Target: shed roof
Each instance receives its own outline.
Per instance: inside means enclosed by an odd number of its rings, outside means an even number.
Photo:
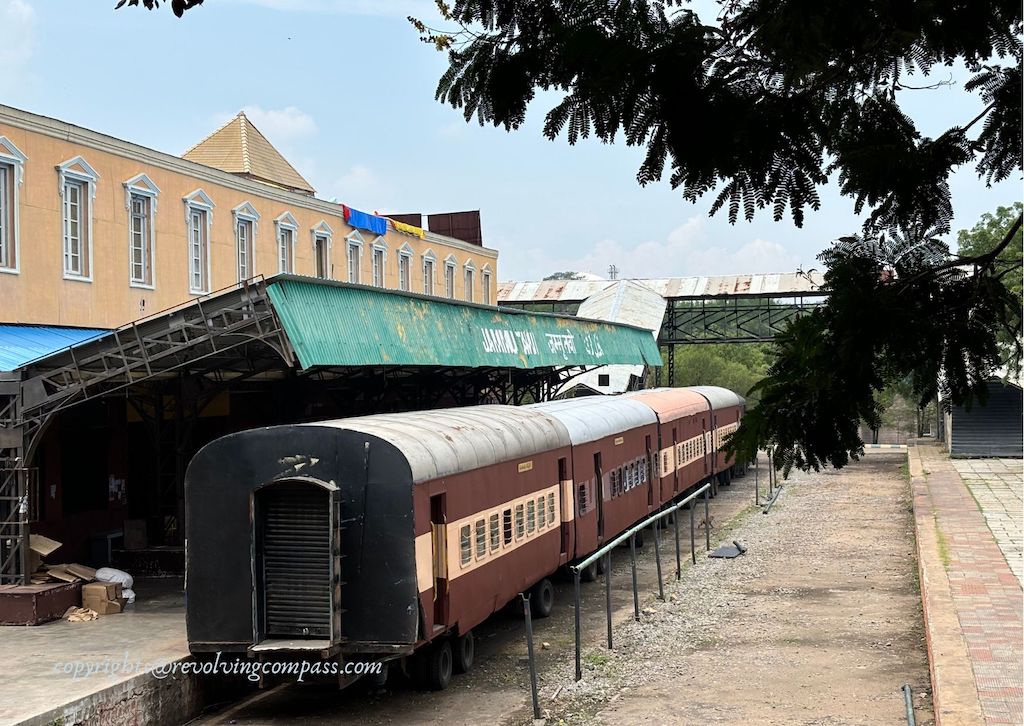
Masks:
[[[537,411],[560,421],[565,427],[573,444],[580,444],[593,441],[631,429],[658,422],[654,411],[649,407],[635,400],[619,397],[588,396],[531,404],[524,408]]]
[[[692,386],[687,389],[697,393],[707,398],[711,405],[711,408],[715,410],[736,406],[744,406],[746,402],[745,399],[729,389],[715,386]]]
[[[497,308],[389,290],[285,275],[271,278],[267,291],[302,367],[376,365],[539,368],[623,363],[661,365],[660,353],[651,331],[625,325]]]
[[[311,426],[330,427],[360,432],[381,438],[391,443],[404,454],[410,466],[414,482],[427,481],[455,473],[513,460],[527,458],[538,453],[569,446],[570,438],[566,428],[558,420],[526,407],[489,405],[421,412],[376,415],[305,424]]]
[[[26,363],[78,344],[101,335],[109,331],[99,329],[15,324],[0,324],[0,371],[12,371]]]
[[[702,395],[688,388],[657,388],[626,393],[625,396],[638,401],[652,408],[662,422],[674,421],[683,417],[710,411],[709,401]]]
[[[244,112],[240,112],[237,116],[183,154],[184,159],[228,172],[245,176],[290,190],[313,194],[315,190],[264,136],[247,117]]]

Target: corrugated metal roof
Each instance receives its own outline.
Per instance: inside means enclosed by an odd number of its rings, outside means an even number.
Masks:
[[[524,407],[544,414],[560,421],[565,427],[573,444],[581,444],[596,440],[637,427],[658,422],[654,411],[649,407],[637,401],[620,397],[608,398],[601,396],[590,396],[532,404]]]
[[[710,407],[707,399],[699,393],[688,388],[658,388],[631,392],[624,395],[648,406],[654,410],[661,422],[672,421],[684,417],[709,411]]]
[[[656,340],[668,303],[662,296],[632,280],[623,280],[614,283],[584,300],[577,311],[579,317],[623,323],[649,329]],[[617,394],[627,390],[633,377],[642,377],[645,367],[641,365],[609,365],[596,368],[577,376],[559,389],[560,394],[581,385],[604,394]],[[609,376],[607,385],[601,385],[601,376]]]
[[[630,280],[667,298],[733,295],[776,294],[781,295],[818,292],[823,280],[821,273],[811,272],[807,275],[792,272],[786,273],[644,279]],[[498,285],[498,303],[552,302],[579,302],[614,285],[613,281],[575,280],[571,281],[517,282],[503,282]]]
[[[339,428],[365,433],[386,440],[398,448],[407,458],[415,482],[428,481],[458,472],[467,471],[498,463],[527,458],[541,452],[569,446],[570,440],[565,427],[557,420],[529,407],[491,405],[398,414],[384,414],[305,424],[312,426]]]
[[[0,371],[12,371],[29,362],[104,334],[107,330],[50,326],[7,324],[0,324]]]
[[[302,367],[364,365],[413,365],[528,368],[571,365],[642,364],[660,365],[660,353],[651,332],[623,325],[558,316],[519,312],[367,287],[328,282],[294,276],[276,276],[268,285],[268,293]]]
[[[688,389],[707,398],[711,405],[712,409],[716,410],[738,405],[743,407],[746,403],[745,399],[729,389],[715,386],[693,386]]]

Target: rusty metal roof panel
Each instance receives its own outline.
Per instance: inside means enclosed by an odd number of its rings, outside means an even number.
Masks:
[[[625,396],[638,401],[652,408],[658,416],[659,420],[663,423],[706,412],[710,410],[709,402],[704,396],[689,388],[667,388],[663,387],[626,393]]]
[[[400,450],[410,465],[414,482],[422,482],[503,462],[526,459],[538,453],[568,447],[571,441],[567,430],[558,420],[530,407],[489,405],[419,412],[374,415],[311,423],[303,425],[336,428],[360,432],[386,440]]]
[[[540,412],[561,422],[567,430],[572,443],[579,444],[590,442],[645,425],[656,423],[657,419],[653,410],[640,402],[622,397],[588,396],[533,404],[523,408]]]

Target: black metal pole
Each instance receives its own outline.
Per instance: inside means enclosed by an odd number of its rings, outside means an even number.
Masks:
[[[677,580],[681,579],[681,565],[680,542],[678,519],[678,508],[673,514],[674,535],[676,560],[676,576]]]
[[[574,575],[575,611],[574,615],[575,621],[575,657],[576,679],[578,681],[582,679],[581,656],[581,625],[580,602],[580,572],[575,570]]]
[[[654,539],[656,567],[658,582],[659,600],[665,601],[662,575],[662,571],[660,555],[660,531],[659,524],[660,520],[655,520],[654,525]]]
[[[907,722],[909,726],[916,726],[916,722],[912,699],[912,690],[910,684],[904,684],[902,688],[904,698]]]
[[[528,661],[531,683],[531,690],[533,710],[535,720],[541,718],[537,685],[536,664],[533,643],[533,637],[531,613],[529,598],[521,592],[520,595],[523,603],[527,637]]]
[[[610,585],[611,571],[611,557],[610,552],[605,554],[605,588],[606,610],[607,632],[607,645],[609,649],[613,649],[612,618],[611,591]]]
[[[696,565],[695,544],[695,523],[694,508],[695,510],[694,502],[691,500],[689,504],[690,526],[690,543],[692,564]]]
[[[758,467],[758,456],[759,455],[755,454],[755,459],[754,463],[755,469],[755,505],[760,506],[759,497]]]
[[[636,565],[635,542],[635,534],[630,534],[630,549],[632,580],[632,584],[634,607],[634,617],[636,621],[640,621]]]
[[[709,497],[708,490],[705,490],[704,502],[705,518],[706,546],[706,550],[710,550],[710,528],[709,505]]]

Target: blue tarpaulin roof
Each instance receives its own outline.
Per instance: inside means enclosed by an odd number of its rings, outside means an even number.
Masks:
[[[108,330],[50,326],[8,324],[0,324],[0,371],[9,371],[14,370],[28,362],[80,343],[108,332]]]

